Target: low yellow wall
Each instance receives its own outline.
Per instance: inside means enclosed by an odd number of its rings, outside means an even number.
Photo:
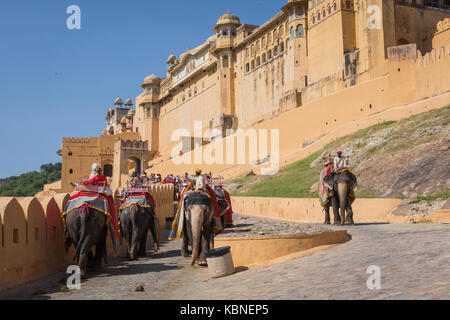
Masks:
[[[70,197],[67,193],[47,197],[9,198],[0,198],[0,291],[5,290],[30,281],[64,270],[68,265],[73,264],[73,245],[66,255],[64,248],[65,238],[63,232],[63,225],[60,217]],[[150,190],[155,202],[155,209],[160,224],[164,229],[166,217],[173,217],[173,185],[153,185]],[[112,255],[111,241],[107,239],[109,255]]]
[[[343,243],[349,240],[346,229],[341,231],[337,231],[308,234],[291,235],[281,236],[241,237],[217,237],[215,240],[215,247],[220,247],[231,246],[231,253],[235,267],[240,267],[244,266],[249,268],[272,263],[275,259],[304,251],[310,249],[321,246]]]
[[[284,198],[241,197],[232,197],[232,203],[233,211],[247,215],[264,217],[276,219],[300,222],[319,223],[324,221],[324,214],[322,206],[317,198],[294,199]],[[354,217],[355,222],[384,222],[388,221],[388,213],[400,203],[401,199],[357,199],[353,205]]]

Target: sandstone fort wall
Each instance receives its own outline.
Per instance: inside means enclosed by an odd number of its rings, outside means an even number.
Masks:
[[[60,217],[70,197],[68,193],[45,197],[28,197],[24,198],[0,197],[0,291],[62,271],[68,266],[73,264],[73,245],[67,254],[65,254],[63,225]],[[165,228],[165,219],[173,216],[173,185],[153,185],[151,189],[151,193],[155,200],[156,211],[161,228]],[[107,238],[108,248],[108,253],[112,253],[110,240]],[[122,244],[126,246],[126,240]]]

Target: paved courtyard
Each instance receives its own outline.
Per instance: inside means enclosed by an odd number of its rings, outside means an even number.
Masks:
[[[102,272],[82,283],[82,289],[69,292],[61,292],[63,273],[40,280],[0,294],[0,299],[133,299],[137,300],[144,299],[217,299],[221,300],[244,299],[403,299],[450,299],[450,224],[422,224],[362,224],[346,227],[353,240],[344,244],[307,256],[274,265],[239,272],[231,276],[218,279],[210,279],[207,270],[197,266],[191,267],[188,260],[180,256],[180,241],[163,242],[160,253],[134,262],[115,260]],[[381,289],[368,290],[366,282],[371,275],[367,273],[367,268],[373,264],[381,268]],[[143,286],[145,291],[139,292],[134,290],[139,286]],[[167,233],[162,233],[162,239],[167,238]]]

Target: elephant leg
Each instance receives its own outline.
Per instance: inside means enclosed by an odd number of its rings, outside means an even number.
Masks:
[[[158,233],[157,231],[155,217],[151,216],[150,219],[149,226],[153,241],[154,245],[152,246],[154,247],[153,249],[155,253],[159,251],[159,246],[160,246],[158,237]]]
[[[350,200],[347,200],[347,208],[346,206],[347,213],[346,220],[345,222],[351,225],[354,225],[353,214],[352,208],[350,202]]]
[[[95,271],[99,271],[102,270],[102,258],[104,257],[106,248],[106,235],[105,233],[104,238],[102,234],[102,237],[98,244],[97,242],[96,248],[93,267]]]
[[[131,239],[130,255],[130,259],[133,260],[137,260],[137,253],[139,237],[138,233],[135,227],[133,225]]]
[[[184,229],[182,233],[182,242],[181,253],[183,257],[189,257],[189,252],[188,248],[189,242],[189,238],[187,234],[188,233],[186,229]]]
[[[81,278],[86,278],[87,274],[88,260],[88,256],[90,252],[92,235],[88,235],[84,238],[80,252],[79,260],[78,265],[80,269],[80,272]]]
[[[207,252],[211,249],[210,245],[213,238],[213,228],[211,224],[210,224],[203,226],[203,227],[201,243],[201,251],[199,255],[199,265],[202,266],[207,266],[206,255]]]
[[[325,217],[324,224],[328,225],[331,224],[330,219],[330,205],[329,203],[324,207]]]
[[[146,257],[146,245],[148,230],[148,228],[145,228],[142,235],[141,235],[139,243],[138,257]]]
[[[337,197],[333,197],[332,200],[332,206],[334,218],[334,225],[340,225],[341,223],[341,221],[339,213],[339,204],[338,199],[335,198]]]

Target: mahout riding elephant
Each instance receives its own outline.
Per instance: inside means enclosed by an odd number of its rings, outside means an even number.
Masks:
[[[159,251],[159,237],[158,237],[156,221],[157,219],[153,207],[144,207],[134,204],[127,208],[123,209],[120,215],[120,230],[121,234],[126,240],[128,244],[127,257],[132,260],[136,260],[140,257],[146,257],[146,244],[148,231],[150,230],[154,244],[154,252]]]
[[[355,175],[348,170],[343,172],[330,174],[324,177],[324,183],[332,188],[331,206],[333,207],[334,219],[334,225],[354,224],[352,207],[351,205],[354,199],[354,194],[353,190],[357,184],[357,179]],[[329,223],[330,219],[329,212],[330,203],[325,206],[325,224]],[[347,212],[347,215],[344,213]]]
[[[67,230],[75,247],[75,262],[80,268],[82,278],[86,278],[88,266],[93,268],[95,271],[101,269],[101,258],[106,256],[107,219],[107,216],[101,212],[85,205],[78,210],[74,210],[68,213],[65,218]],[[93,261],[91,261],[91,249],[94,245],[96,247]]]
[[[199,265],[203,266],[207,265],[206,260],[206,252],[214,247],[213,220],[214,207],[210,197],[205,192],[193,192],[186,198],[186,206],[184,213],[182,239],[182,245],[181,252],[184,257],[189,257],[188,246],[191,243],[192,251],[191,266],[198,260]]]

